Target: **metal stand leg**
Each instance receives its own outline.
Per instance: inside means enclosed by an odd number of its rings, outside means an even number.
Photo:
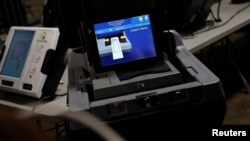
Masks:
[[[229,47],[230,47],[235,50],[236,50],[234,45],[228,37],[225,38],[226,43],[226,47],[228,47],[228,56],[229,59],[236,71],[242,81],[244,85],[244,89],[243,92],[247,94],[249,93],[247,80],[246,79],[244,75],[242,73],[232,57],[230,52],[230,48]]]

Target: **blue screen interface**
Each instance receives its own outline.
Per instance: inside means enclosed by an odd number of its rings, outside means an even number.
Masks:
[[[98,51],[100,58],[101,65],[102,67],[129,62],[140,60],[148,58],[156,57],[156,53],[154,41],[151,26],[150,17],[149,13],[144,15],[136,16],[128,18],[117,20],[94,24],[94,27]]]
[[[30,49],[31,44],[35,33],[35,31],[28,31],[20,30],[16,30],[12,38],[8,52],[3,65],[2,69],[0,73],[2,75],[18,78],[20,78],[23,68],[25,64],[28,53]]]

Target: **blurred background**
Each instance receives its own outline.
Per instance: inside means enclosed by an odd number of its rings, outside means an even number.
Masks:
[[[218,43],[211,45],[210,49],[204,50],[193,54],[201,61],[213,72],[221,79],[223,87],[225,91],[226,96],[227,110],[226,115],[224,120],[224,124],[237,124],[235,125],[243,124],[250,125],[250,93],[248,92],[250,89],[250,49],[250,27],[248,26],[243,28],[229,36],[229,37],[233,44],[233,50],[230,50],[230,54],[234,57],[234,59],[247,81],[248,85],[246,87],[241,79],[237,76],[236,71],[232,68],[231,64],[226,63],[228,58],[225,52],[225,44]],[[13,25],[40,26],[44,25],[44,15],[45,3],[48,1],[42,0],[0,0],[0,41],[4,39],[8,32],[9,27]],[[52,22],[51,25],[55,25]],[[49,10],[45,12],[50,12]]]

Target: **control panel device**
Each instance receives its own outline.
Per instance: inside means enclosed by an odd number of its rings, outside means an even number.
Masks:
[[[58,28],[33,27],[22,27],[14,26],[10,28],[8,35],[6,39],[4,48],[2,48],[0,67],[0,89],[3,90],[25,95],[36,98],[40,98],[42,95],[42,91],[47,75],[42,71],[48,64],[49,60],[56,49],[60,33]]]

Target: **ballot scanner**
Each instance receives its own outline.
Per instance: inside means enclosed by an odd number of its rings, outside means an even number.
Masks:
[[[168,71],[153,73],[145,73],[126,80],[119,81],[118,77],[115,72],[109,72],[98,78],[94,78],[86,77],[83,70],[86,66],[86,62],[78,60],[86,60],[84,53],[73,50],[69,53],[68,66],[69,79],[68,96],[69,110],[76,112],[87,111],[103,120],[106,123],[111,126],[129,140],[138,139],[160,139],[175,135],[179,136],[183,135],[194,136],[197,134],[210,136],[210,129],[218,127],[222,124],[226,110],[224,101],[225,95],[220,80],[189,51],[185,47],[179,34],[174,30],[164,32],[171,41],[173,46],[174,54],[170,57],[173,58],[164,60],[169,67]],[[77,137],[79,137],[79,129],[84,128],[75,123],[71,123],[71,132]],[[80,133],[88,137],[92,138],[91,133],[85,131]],[[107,78],[110,82],[105,82]],[[116,82],[111,80],[116,78]]]
[[[93,116],[97,117],[102,121],[88,121],[88,123],[98,124],[105,123],[114,129],[127,140],[166,140],[171,136],[177,137],[202,135],[211,136],[211,129],[219,127],[222,123],[226,112],[225,99],[225,95],[219,78],[215,75],[188,50],[186,48],[178,32],[167,27],[167,15],[162,8],[161,1],[153,1],[133,0],[120,3],[113,0],[109,0],[104,2],[91,0],[92,1],[81,1],[82,7],[82,16],[79,28],[79,34],[83,44],[79,48],[72,48],[68,53],[68,75],[69,79],[68,88],[68,102],[69,110],[73,112],[88,112]],[[72,121],[69,125],[72,140],[86,139],[93,140],[98,136],[93,130],[88,130],[88,127]],[[113,8],[115,12],[111,12],[104,10],[107,8]]]

